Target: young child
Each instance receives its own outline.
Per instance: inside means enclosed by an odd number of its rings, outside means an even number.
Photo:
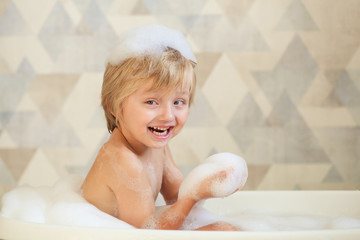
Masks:
[[[194,69],[196,60],[189,46],[181,33],[158,25],[150,25],[127,32],[121,39],[121,43],[110,56],[104,75],[102,90],[102,103],[105,113],[108,129],[111,134],[110,138],[102,147],[82,186],[84,197],[99,209],[138,228],[179,229],[192,208],[199,200],[212,197],[211,190],[208,186],[210,181],[220,178],[227,174],[224,171],[211,177],[200,183],[195,197],[188,196],[178,199],[179,187],[183,180],[183,176],[175,164],[168,146],[170,139],[177,135],[185,124],[194,95],[196,80]],[[155,215],[155,200],[160,192],[169,206],[161,213]],[[238,230],[231,225],[224,223],[215,223],[200,229],[204,230]]]

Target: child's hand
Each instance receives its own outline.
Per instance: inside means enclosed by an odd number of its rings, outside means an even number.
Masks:
[[[225,180],[229,173],[230,175],[234,169],[230,169],[228,170],[223,170],[212,175],[204,179],[198,186],[195,193],[195,197],[197,197],[197,199],[205,199],[214,197],[215,194],[212,187],[214,183],[221,183]],[[233,192],[235,192],[239,189],[235,189],[237,190]]]

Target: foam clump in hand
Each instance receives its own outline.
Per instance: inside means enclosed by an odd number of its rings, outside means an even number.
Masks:
[[[244,159],[234,154],[230,153],[217,153],[207,158],[204,162],[193,169],[186,177],[180,187],[179,192],[179,198],[186,197],[193,197],[194,199],[198,199],[197,193],[198,193],[200,184],[204,181],[225,171],[225,177],[215,178],[209,183],[211,191],[212,197],[224,197],[228,196],[244,186],[248,176],[248,172],[246,163]]]
[[[197,62],[195,57],[189,45],[184,36],[180,31],[168,28],[162,25],[148,25],[132,29],[125,32],[120,36],[120,41],[118,45],[111,51],[110,55],[107,60],[107,62],[114,66],[120,64],[128,58],[133,57],[144,55],[158,55],[162,53],[168,47],[178,50],[184,57],[194,62]]]

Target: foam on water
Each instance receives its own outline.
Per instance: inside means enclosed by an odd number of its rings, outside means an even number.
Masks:
[[[84,199],[81,194],[80,189],[84,179],[80,176],[69,176],[68,178],[60,180],[54,187],[43,187],[39,188],[27,187],[18,187],[5,194],[2,200],[2,208],[1,215],[7,218],[31,222],[79,226],[96,227],[119,228],[135,228],[130,225],[99,210]],[[230,217],[215,215],[202,207],[203,201],[199,201],[194,207],[184,222],[181,228],[189,230],[198,228],[219,221],[224,221],[232,224],[242,230],[255,231],[275,231],[298,230],[339,229],[360,229],[360,219],[356,218],[341,217],[335,218],[323,216],[282,215],[255,210],[238,213]],[[211,183],[214,196],[222,197],[230,194],[238,188],[243,186],[246,180],[247,174],[246,161],[235,155],[227,153],[212,155],[202,164],[197,167],[185,178],[183,183],[180,188],[182,196],[196,193],[196,188],[202,180],[219,172],[224,170],[228,173],[224,179]],[[150,228],[155,228],[159,216],[170,206],[158,206],[154,217],[143,227]],[[169,221],[173,220],[170,215]],[[161,202],[158,198],[157,204]]]
[[[132,29],[125,32],[119,37],[119,43],[111,52],[107,60],[111,65],[118,65],[126,59],[132,57],[144,55],[157,55],[161,53],[168,47],[178,50],[184,57],[194,62],[197,62],[195,57],[189,45],[184,36],[180,31],[168,28],[162,25],[148,25]]]
[[[60,181],[53,188],[47,187],[36,188],[32,187],[18,187],[5,194],[2,200],[2,208],[1,215],[8,218],[24,221],[42,223],[78,226],[99,227],[134,228],[134,227],[101,211],[91,204],[86,201],[82,196],[80,192],[80,187],[83,181],[82,176],[71,176]]]

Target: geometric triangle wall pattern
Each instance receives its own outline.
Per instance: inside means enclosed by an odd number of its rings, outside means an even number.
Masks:
[[[286,190],[291,189],[360,189],[360,24],[360,0],[348,1],[304,1],[300,0],[272,1],[261,0],[244,2],[211,0],[197,1],[188,0],[184,1],[151,1],[139,0],[131,2],[119,0],[101,1],[63,1],[57,0],[44,2],[7,0],[0,5],[0,195],[19,184],[37,185],[52,184],[59,178],[71,173],[86,174],[96,156],[98,150],[109,136],[100,103],[100,94],[105,59],[123,31],[143,24],[160,23],[182,31],[191,45],[198,60],[197,72],[198,82],[196,97],[187,124],[179,135],[172,140],[170,144],[176,163],[185,174],[209,155],[218,152],[232,152],[242,156],[247,162],[249,169],[249,179],[244,189]]]

